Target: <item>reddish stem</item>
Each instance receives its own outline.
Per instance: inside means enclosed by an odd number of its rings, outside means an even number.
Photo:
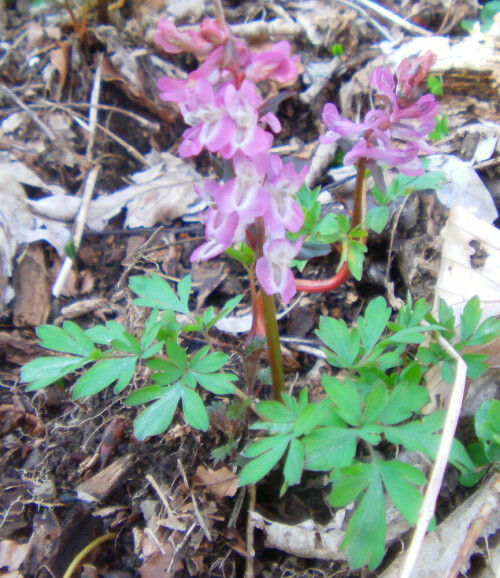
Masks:
[[[296,290],[311,293],[319,293],[333,290],[343,284],[350,277],[350,271],[346,261],[336,275],[326,280],[317,280],[295,279]],[[354,206],[352,218],[352,229],[363,222],[366,211],[366,196],[364,175],[366,167],[366,159],[362,158],[358,161],[357,168],[357,174],[354,195]]]
[[[350,272],[347,263],[344,263],[338,273],[337,273],[332,277],[325,280],[318,280],[296,279],[295,283],[297,291],[301,291],[311,293],[317,293],[329,291],[339,287],[341,285],[349,278]]]

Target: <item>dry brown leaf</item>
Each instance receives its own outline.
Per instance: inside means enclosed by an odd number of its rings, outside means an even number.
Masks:
[[[66,83],[70,60],[70,48],[71,46],[69,42],[61,42],[59,47],[51,51],[50,58],[51,63],[58,73],[57,93],[55,96],[56,100],[60,99],[63,90]]]
[[[158,550],[147,558],[143,565],[138,569],[142,578],[173,578],[176,572],[185,568],[181,560],[176,556],[174,557],[175,552],[173,547],[169,542],[162,545],[164,554]],[[149,541],[149,539],[145,537],[145,542]]]
[[[220,499],[227,497],[232,497],[236,494],[238,487],[238,477],[234,474],[228,468],[224,467],[218,470],[207,469],[203,466],[199,466],[193,478],[193,482],[194,486],[202,486],[211,494]]]

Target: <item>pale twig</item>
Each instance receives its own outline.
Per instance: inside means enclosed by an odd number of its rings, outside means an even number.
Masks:
[[[152,486],[156,492],[167,512],[169,516],[175,517],[173,512],[164,493],[163,492],[152,475],[149,474],[145,477]]]
[[[255,485],[251,485],[249,489],[250,498],[249,502],[247,526],[246,544],[246,548],[248,556],[246,560],[245,578],[254,578],[254,560],[255,556],[254,541],[255,523],[254,516],[252,515],[255,509],[256,499],[256,490]]]
[[[111,111],[128,117],[134,120],[144,128],[159,133],[160,127],[159,123],[151,121],[136,113],[116,106],[103,104],[90,105],[90,103],[78,102],[71,102],[62,104],[47,100],[42,100],[42,104],[37,104],[37,103],[26,105],[30,108],[44,108],[59,105],[59,107],[67,107],[68,109],[75,108],[80,108],[85,109],[93,107],[97,108],[99,110]]]
[[[404,29],[416,35],[431,36],[434,34],[423,28],[408,21],[384,7],[371,0],[353,0],[358,3],[375,12],[385,19],[390,21]]]
[[[227,526],[229,530],[230,529],[235,527],[238,518],[243,504],[246,493],[246,487],[241,487],[237,499]]]
[[[194,530],[196,526],[196,522],[193,523],[186,532],[181,542],[174,547],[174,551],[172,555],[171,560],[167,569],[166,576],[170,575],[170,572],[178,554],[187,542],[191,534]]]
[[[232,31],[237,37],[249,39],[259,37],[284,37],[282,38],[298,37],[302,35],[304,31],[301,25],[297,23],[288,21],[286,22],[281,19],[275,19],[268,22],[261,20],[240,24],[235,24],[231,26]]]
[[[438,335],[437,339],[442,348],[457,362],[455,378],[439,446],[435,462],[427,488],[418,516],[418,520],[404,564],[400,578],[411,578],[421,548],[430,522],[434,514],[436,503],[442,483],[457,425],[463,400],[466,380],[467,366],[464,361],[451,345],[442,336]]]
[[[384,38],[390,42],[394,42],[394,39],[388,30],[374,18],[365,10],[360,6],[349,0],[336,0],[340,3],[355,10],[367,20]]]
[[[98,116],[98,110],[97,106],[99,103],[101,84],[102,58],[102,53],[100,53],[97,66],[92,89],[90,101],[89,118],[89,139],[87,145],[86,158],[89,162],[92,161],[93,155],[93,148]]]
[[[36,113],[29,108],[18,96],[5,85],[0,83],[0,88],[4,93],[8,97],[16,103],[31,119],[42,131],[47,137],[50,141],[54,141],[56,138],[52,132],[41,120]]]
[[[133,146],[128,143],[123,139],[102,125],[97,122],[97,127],[103,132],[120,145],[130,154],[140,162],[144,165],[149,168],[150,164],[141,153],[136,150]],[[72,116],[76,123],[83,128],[88,131],[90,130],[88,125],[84,121],[85,117],[76,113],[72,113]]]
[[[75,223],[74,241],[75,251],[79,248],[86,220],[88,209],[92,196],[99,171],[99,167],[97,166],[91,169],[87,177],[81,205]],[[73,259],[67,255],[64,261],[52,289],[53,295],[57,298],[60,294],[69,273],[73,265]]]
[[[203,517],[200,512],[196,501],[194,495],[190,489],[186,475],[181,462],[177,460],[178,467],[181,474],[185,483],[186,489],[189,493],[194,508],[194,512],[199,524],[202,529],[205,536],[210,543],[211,541],[211,536],[208,528]]]
[[[96,122],[96,127],[98,128],[125,149],[130,154],[140,162],[149,168],[150,164],[141,153],[140,153],[131,145],[102,125]],[[90,131],[89,125],[85,122],[87,118],[78,113],[73,112],[69,113],[68,110],[68,106],[58,104],[54,103],[50,103],[53,108],[62,110],[71,115],[74,121],[86,131]]]

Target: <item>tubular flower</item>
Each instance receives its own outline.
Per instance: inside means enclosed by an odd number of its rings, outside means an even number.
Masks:
[[[300,206],[294,197],[295,193],[299,190],[305,179],[309,167],[305,165],[301,171],[297,173],[292,162],[283,165],[281,158],[277,155],[269,155],[269,166],[267,172],[266,188],[269,193],[270,199],[270,206],[265,218],[267,225],[272,228],[282,227],[294,233],[300,230],[304,221],[304,214]]]
[[[290,45],[287,41],[279,42],[266,51],[251,53],[243,42],[233,36],[225,23],[205,19],[198,30],[180,30],[166,20],[160,21],[154,39],[167,52],[175,54],[185,50],[204,60],[185,80],[162,78],[157,81],[161,99],[177,103],[187,127],[178,152],[181,157],[197,156],[205,149],[233,163],[234,177],[222,182],[209,181],[194,189],[209,207],[202,217],[205,223],[205,242],[192,253],[191,261],[207,260],[220,254],[232,245],[252,236],[252,229],[257,219],[262,219],[263,226],[259,225],[259,254],[263,254],[256,264],[257,276],[265,292],[271,295],[278,293],[286,303],[296,292],[294,278],[288,263],[301,251],[302,239],[293,244],[286,239],[286,232],[299,232],[304,220],[304,214],[294,196],[304,182],[307,166],[296,172],[292,162],[284,164],[278,156],[269,154],[274,135],[266,127],[276,133],[282,129],[278,118],[263,103],[263,99],[256,83],[266,80],[288,85],[298,77],[298,57],[290,55]]]
[[[296,289],[294,276],[289,266],[290,261],[294,259],[298,254],[302,246],[302,236],[293,244],[285,238],[279,238],[272,240],[264,245],[264,256],[258,259],[255,268],[257,277],[264,291],[269,295],[280,294],[281,298],[285,304],[289,302],[296,293]]]
[[[159,22],[154,37],[155,42],[166,52],[172,54],[177,54],[184,51],[196,54],[198,56],[205,56],[211,53],[214,48],[226,42],[230,34],[229,29],[218,22],[208,18],[204,19],[198,31],[189,30],[185,31],[180,31],[171,21],[166,18],[162,18]]]
[[[439,112],[439,105],[432,94],[417,96],[420,92],[418,86],[434,61],[434,55],[427,53],[414,64],[406,59],[402,62],[397,71],[398,85],[389,68],[377,67],[372,73],[370,81],[375,93],[375,102],[380,107],[368,112],[362,122],[358,123],[342,118],[337,108],[331,102],[324,106],[323,119],[329,131],[319,139],[325,145],[336,141],[347,152],[343,160],[346,165],[353,164],[363,159],[379,187],[385,190],[382,166],[396,167],[401,173],[414,176],[424,174],[418,158],[420,152],[429,153],[433,151],[424,138],[435,128],[435,117]]]
[[[192,254],[190,258],[192,262],[200,260],[207,260],[219,255],[229,247],[233,243],[239,220],[238,214],[235,212],[228,214],[224,214],[215,209],[208,209],[206,217],[205,230],[205,234],[207,242],[198,247]]]

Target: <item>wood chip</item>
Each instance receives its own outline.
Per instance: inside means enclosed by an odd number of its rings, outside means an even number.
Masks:
[[[92,496],[98,501],[103,501],[127,479],[126,475],[135,463],[135,455],[129,454],[118,459],[109,466],[91,478],[78,485],[76,491],[78,496],[82,495],[83,500],[88,502],[88,496]]]

